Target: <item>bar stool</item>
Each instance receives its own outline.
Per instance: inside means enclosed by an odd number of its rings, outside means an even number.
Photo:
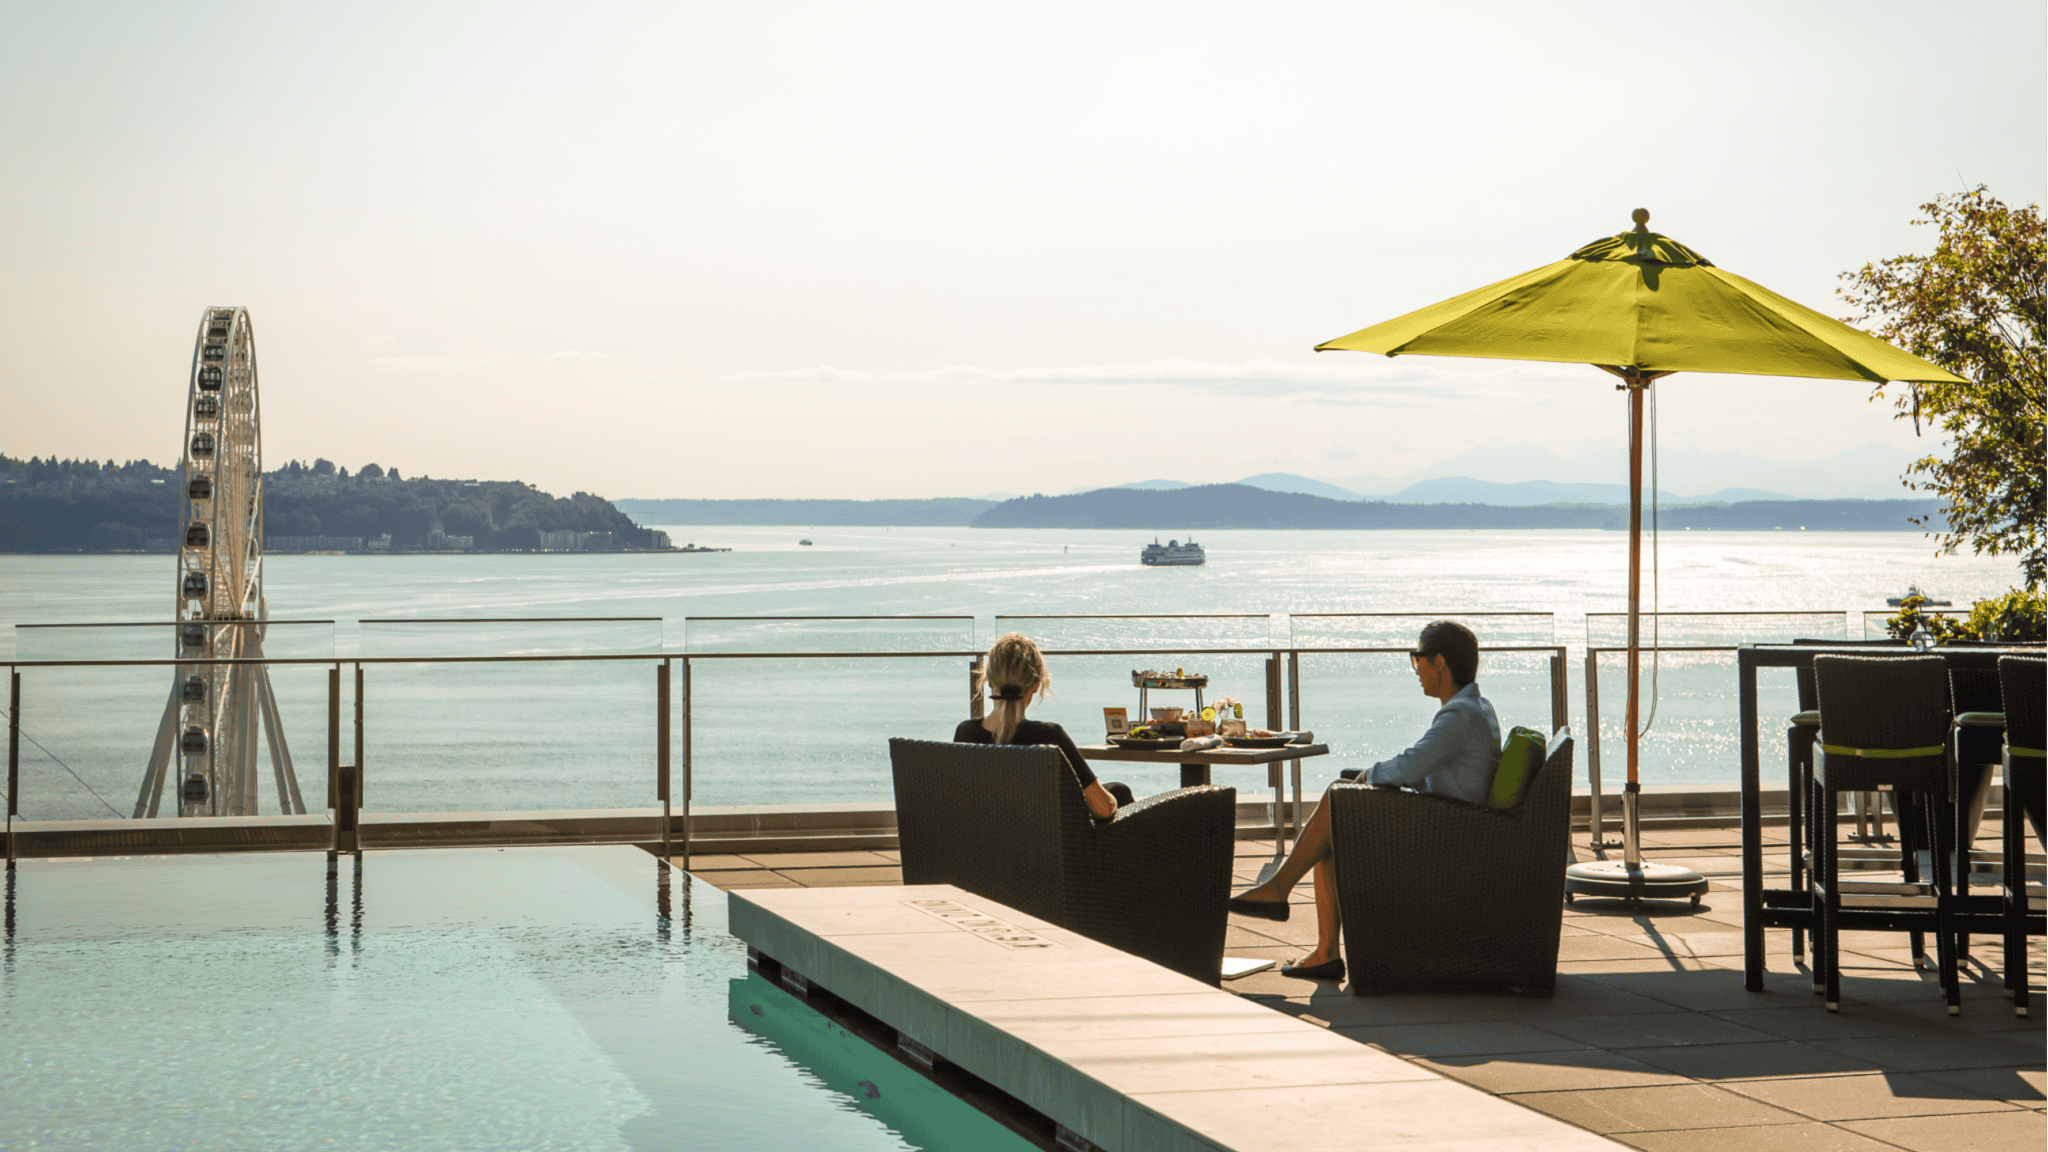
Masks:
[[[1940,657],[1863,657],[1820,655],[1814,659],[1816,690],[1822,718],[1815,754],[1810,827],[1813,865],[1809,879],[1814,911],[1814,976],[1830,1012],[1840,1008],[1839,937],[1844,910],[1883,910],[1881,929],[1934,933],[1939,980],[1951,1015],[1961,1011],[1952,919],[1953,909],[1947,854],[1941,851],[1943,825],[1952,821],[1955,779],[1950,753],[1951,713],[1947,662]],[[1858,791],[1892,792],[1899,818],[1904,883],[1840,880],[1836,823],[1839,794]],[[1932,882],[1918,881],[1913,865],[1912,832],[1916,823],[1924,824],[1924,842],[1931,847]]]
[[[1997,670],[1997,652],[1950,651],[1943,656],[1948,665],[1954,723],[1951,740],[1956,776],[1955,820],[1945,828],[1941,848],[1953,854],[1956,905],[1960,909],[1971,908],[1970,891],[1975,873],[1974,846],[1988,802],[1994,771],[2000,765],[2004,740],[2003,696]],[[1965,963],[1970,955],[1970,932],[1959,930],[1956,941],[1958,964]]]
[[[2001,766],[2004,786],[2002,851],[2003,957],[2006,993],[2013,998],[2015,1015],[2029,1016],[2029,997],[2026,946],[2030,920],[2038,921],[2044,905],[2042,886],[2028,886],[2026,824],[2031,824],[2036,843],[2043,841],[2044,747],[2048,747],[2048,659],[2000,656],[1997,667],[2006,719],[2004,753]]]
[[[1789,718],[1786,732],[1788,757],[1787,828],[1791,891],[1804,892],[1810,864],[1805,846],[1808,834],[1805,812],[1810,803],[1813,775],[1813,752],[1822,725],[1812,667],[1800,667],[1794,670],[1799,711]],[[1867,842],[1885,840],[1883,806],[1877,793],[1856,793],[1852,801],[1857,813],[1857,837]],[[1833,638],[1797,638],[1791,642],[1797,646],[1819,646],[1869,648],[1908,656],[1916,654],[1903,640],[1852,641]],[[1791,956],[1796,964],[1805,957],[1805,929],[1791,929]],[[1924,947],[1919,933],[1913,933],[1910,943],[1917,966],[1924,966]],[[1917,877],[1917,863],[1904,863],[1910,877]],[[1910,853],[1910,843],[1901,843],[1901,850]]]

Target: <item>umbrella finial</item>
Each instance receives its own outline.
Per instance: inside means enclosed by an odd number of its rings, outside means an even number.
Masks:
[[[1631,214],[1636,227],[1632,231],[1640,233],[1649,232],[1646,226],[1650,216],[1649,210],[1643,208],[1637,208]]]

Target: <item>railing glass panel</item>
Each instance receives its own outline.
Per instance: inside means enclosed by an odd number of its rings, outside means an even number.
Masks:
[[[358,621],[358,654],[364,657],[565,656],[571,655],[656,654],[663,652],[664,630],[661,617],[530,617],[526,618],[371,619]]]
[[[926,616],[749,616],[687,617],[682,622],[681,650],[691,653],[803,653],[934,652],[965,651],[976,647],[974,617],[963,615]]]
[[[1640,626],[1639,777],[1643,785],[1728,790],[1737,776],[1740,753],[1740,728],[1736,705],[1734,648],[1742,644],[1790,642],[1795,639],[1844,639],[1848,614],[1840,610],[1801,612],[1716,612],[1643,614]],[[1582,760],[1582,777],[1597,755],[1604,793],[1617,797],[1626,778],[1626,652],[1627,618],[1624,613],[1591,613],[1586,618],[1587,645],[1597,653],[1598,680],[1588,696],[1598,702],[1597,748]],[[1797,707],[1796,682],[1788,669],[1764,669],[1759,678],[1760,755],[1767,787],[1782,787],[1786,758],[1785,727]]]
[[[966,657],[817,655],[739,656],[700,655],[689,658],[689,735],[693,806],[894,802],[886,740],[893,736],[949,741],[956,724],[969,715],[968,662]],[[676,740],[682,741],[682,697],[678,688]],[[677,771],[676,798],[681,800],[681,771]]]
[[[1317,741],[1331,746],[1331,755],[1304,765],[1305,778],[1327,782],[1341,769],[1366,768],[1411,746],[1428,727],[1440,704],[1424,694],[1404,648],[1395,652],[1303,652],[1300,656],[1301,727],[1314,731]],[[1477,679],[1482,694],[1493,705],[1503,732],[1519,724],[1545,732],[1551,731],[1551,652],[1482,651]],[[1320,787],[1304,785],[1310,793]]]
[[[363,810],[370,813],[644,808],[655,804],[657,659],[542,661],[365,664]],[[344,762],[351,757],[350,677],[344,672]]]
[[[20,811],[24,819],[124,819],[136,815],[154,753],[182,772],[187,759],[168,744],[197,723],[216,762],[223,743],[254,743],[258,795],[243,798],[244,811],[280,813],[268,734],[275,730],[310,811],[325,805],[324,680],[321,666],[205,664],[209,659],[326,659],[333,655],[335,629],[332,620],[300,621],[17,625],[15,630],[16,660],[196,661],[102,666],[22,667]],[[175,787],[167,783],[155,806],[157,816],[176,816]],[[195,699],[185,699],[186,683],[196,677],[203,683]],[[0,682],[0,714],[6,707],[6,686]],[[266,717],[265,692],[276,709]]]
[[[1413,648],[1424,625],[1439,619],[1461,623],[1472,630],[1482,647],[1545,646],[1555,644],[1555,614],[1544,612],[1481,613],[1323,613],[1295,614],[1287,617],[1292,646],[1300,648]]]
[[[1266,648],[1278,643],[1273,618],[1267,614],[1142,614],[1134,615],[998,615],[992,618],[995,636],[1014,631],[1030,637],[1043,649],[1077,650],[1174,648],[1197,649],[1238,648]]]

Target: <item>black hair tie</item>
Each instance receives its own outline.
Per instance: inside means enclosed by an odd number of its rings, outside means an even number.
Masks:
[[[1004,701],[1013,700],[1021,700],[1025,698],[1025,691],[1020,687],[1007,686],[990,688],[991,699]]]

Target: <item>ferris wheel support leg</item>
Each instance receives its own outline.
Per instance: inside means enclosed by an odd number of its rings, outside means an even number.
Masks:
[[[261,695],[261,667],[252,665],[239,667],[243,676],[247,702],[243,710],[242,726],[244,733],[242,812],[247,815],[260,815],[260,760],[258,748],[259,731],[265,721]]]
[[[306,811],[293,767],[272,685],[266,667],[258,670],[258,690],[267,744],[269,748],[282,812],[287,815],[303,815]]]
[[[177,737],[177,726],[180,714],[179,694],[182,675],[174,677],[166,708],[158,730],[138,796],[133,818],[155,818],[158,812],[165,778],[169,770]]]

